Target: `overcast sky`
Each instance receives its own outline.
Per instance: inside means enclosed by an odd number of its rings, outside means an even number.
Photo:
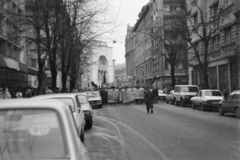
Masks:
[[[125,62],[125,56],[124,58],[125,52],[125,38],[127,31],[127,24],[129,24],[132,26],[135,24],[138,18],[138,15],[141,10],[142,7],[147,4],[150,0],[122,0],[122,5],[121,0],[110,0],[111,6],[110,11],[111,9],[112,14],[111,18],[113,19],[112,28],[115,24],[114,30],[108,35],[107,36],[108,40],[105,40],[108,42],[108,46],[112,46],[113,48],[113,57],[116,61],[115,62],[116,64],[120,64]],[[116,40],[116,43],[112,43],[113,40]],[[120,11],[119,8],[121,3],[121,5]],[[119,9],[119,12],[117,15],[118,11]]]

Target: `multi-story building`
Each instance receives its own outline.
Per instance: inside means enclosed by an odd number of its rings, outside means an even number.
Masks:
[[[134,55],[133,38],[133,27],[129,25],[127,27],[127,34],[125,38],[125,53],[126,69],[126,74],[128,75],[132,75],[134,77],[136,76],[134,60],[135,59]]]
[[[26,49],[25,51],[23,40],[19,37],[21,37],[23,33],[21,29],[16,18],[16,15],[25,15],[25,8],[24,4],[22,0],[18,1],[14,0],[1,0],[0,5],[0,85],[7,86],[15,86],[13,87],[21,86],[25,86],[34,84],[38,85],[36,81],[34,81],[34,77],[36,77],[36,71],[30,67],[27,66]],[[5,13],[8,12],[8,14]]]
[[[159,36],[163,37],[165,31],[164,27],[168,25],[169,21],[175,21],[174,17],[177,11],[184,9],[185,5],[185,0],[151,0],[148,4],[144,6],[139,14],[139,18],[134,26],[132,31],[128,33],[127,37],[133,37],[132,41],[133,43],[133,49],[126,45],[126,63],[133,63],[129,57],[130,53],[134,53],[133,54],[135,60],[134,62],[136,74],[134,78],[136,82],[136,85],[151,86],[153,78],[156,77],[155,84],[159,87],[171,86],[172,82],[171,83],[170,64],[166,60],[164,56],[165,52],[164,47],[164,43],[160,40],[155,37],[157,33],[161,33]],[[187,59],[187,43],[183,42],[186,44],[178,62],[175,66],[175,75],[178,83],[184,84],[188,84]],[[130,44],[131,40],[130,38],[126,38],[126,44]],[[127,72],[128,70],[128,64],[127,66]],[[129,52],[130,49],[132,52]],[[126,73],[129,74],[129,72]]]
[[[185,0],[151,0],[152,6],[153,7],[152,11],[153,19],[153,33],[160,32],[159,36],[162,38],[153,41],[152,53],[153,61],[153,74],[156,75],[157,79],[156,81],[159,87],[171,87],[172,83],[171,74],[171,65],[166,58],[167,57],[171,59],[169,55],[173,53],[167,53],[166,47],[173,47],[178,46],[181,42],[181,50],[175,52],[176,56],[180,56],[179,60],[176,60],[175,66],[174,71],[175,69],[175,84],[188,84],[187,56],[187,42],[182,39],[180,35],[177,36],[171,39],[169,37],[170,33],[178,33],[174,30],[173,25],[179,18],[175,15],[179,15],[184,10],[185,6]],[[168,38],[169,39],[165,39],[165,38],[167,34]]]
[[[139,18],[135,25],[134,26],[132,32],[133,32],[132,43],[132,51],[131,53],[134,58],[134,63],[133,61],[135,71],[132,73],[136,73],[137,74],[133,74],[133,78],[135,81],[136,85],[140,85],[143,86],[147,84],[147,80],[148,81],[152,79],[151,71],[152,69],[151,54],[150,50],[151,44],[151,39],[150,35],[152,20],[152,18],[150,10],[150,3],[149,3],[144,6],[139,14]],[[132,63],[132,61],[129,62]]]
[[[197,5],[192,4],[189,8],[190,13],[195,24],[200,24],[200,10],[196,9],[199,7],[206,13],[205,17],[212,21],[210,22],[208,27],[218,27],[216,32],[212,35],[209,42],[208,53],[208,76],[209,74],[208,80],[210,88],[216,88],[222,90],[224,86],[228,88],[229,92],[238,88],[240,83],[239,74],[240,76],[239,66],[239,55],[240,49],[239,45],[240,37],[239,11],[240,6],[238,0],[201,0],[195,1]],[[199,69],[199,63],[194,59],[190,62],[193,66],[189,68],[189,75],[190,83],[198,85],[204,85],[203,80],[203,76]],[[200,53],[204,52],[204,47],[203,43],[197,35],[193,31],[192,36],[192,42],[197,45]],[[190,54],[192,48],[189,48]],[[214,23],[218,21],[220,23]]]

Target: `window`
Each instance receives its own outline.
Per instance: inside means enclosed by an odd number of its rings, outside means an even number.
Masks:
[[[231,27],[227,28],[225,30],[225,45],[232,43],[231,42]]]
[[[219,49],[219,42],[220,36],[218,35],[219,36],[215,36],[212,40],[212,50],[214,51]]]
[[[197,27],[198,25],[198,14],[194,14],[196,15],[193,15],[193,19],[194,27]]]
[[[36,59],[31,59],[31,66],[35,68],[37,68],[37,63]]]
[[[22,157],[19,159],[67,159],[69,156],[67,145],[64,143],[67,138],[64,132],[64,128],[61,124],[61,120],[56,111],[52,110],[34,108],[34,109],[8,109],[0,111],[0,121],[1,119],[0,128],[0,137],[1,141],[0,146],[2,153],[1,152],[2,157],[11,157],[11,155],[15,155],[12,157]],[[53,149],[54,147],[54,152],[48,151]],[[38,154],[40,149],[42,154]],[[20,146],[22,148],[15,149]]]

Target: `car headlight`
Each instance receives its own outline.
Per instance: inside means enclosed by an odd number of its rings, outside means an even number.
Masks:
[[[88,115],[86,116],[91,115],[91,112],[89,111],[85,111],[85,115]]]

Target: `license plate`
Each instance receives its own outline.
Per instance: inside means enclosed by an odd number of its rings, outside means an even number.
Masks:
[[[220,102],[212,102],[212,104],[218,104]]]

